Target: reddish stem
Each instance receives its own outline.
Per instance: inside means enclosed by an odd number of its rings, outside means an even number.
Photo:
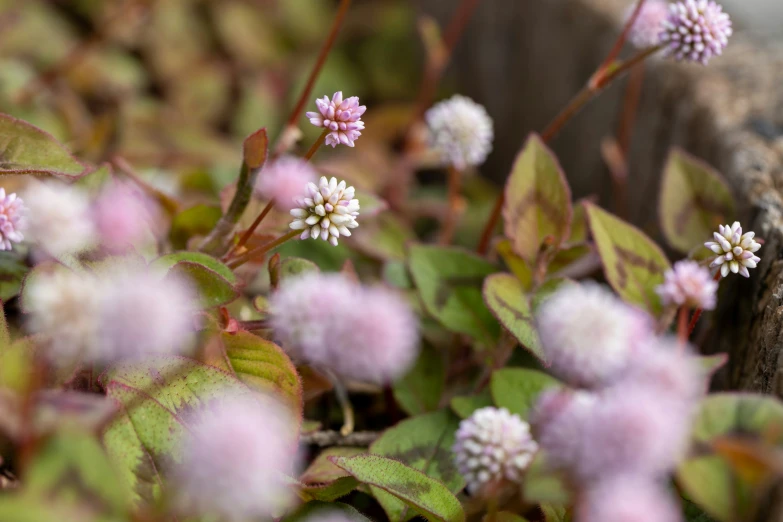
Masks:
[[[646,0],[639,0],[634,10],[626,23],[622,32],[604,61],[598,69],[590,82],[596,85],[599,85],[619,55],[627,39],[628,35],[632,29],[643,7]]]
[[[296,128],[298,119],[312,93],[314,86],[330,52],[335,42],[351,3],[351,0],[341,0],[339,7],[328,36],[322,47],[315,64],[294,108],[290,114],[283,132],[289,128]],[[282,151],[278,150],[281,142],[278,142],[278,148],[275,149],[274,158],[280,155]]]
[[[246,244],[252,236],[254,232],[274,206],[274,202],[270,200],[251,225],[240,238],[237,244],[231,248],[223,258],[224,261],[231,258],[232,255]]]
[[[320,147],[324,144],[326,136],[331,132],[330,129],[326,128],[319,137],[313,144],[304,157],[305,161],[310,161]]]
[[[686,345],[688,340],[689,335],[688,318],[688,308],[685,306],[681,306],[678,312],[677,333],[677,337],[679,341],[682,346]]]
[[[688,338],[692,334],[704,310],[700,308],[695,310],[690,322],[688,329]],[[720,281],[721,277],[721,273],[719,269],[714,276],[714,281]]]
[[[259,255],[264,254],[291,239],[301,234],[302,230],[292,230],[279,238],[249,251],[226,264],[230,269],[235,269]]]
[[[444,245],[450,244],[454,235],[457,226],[460,189],[462,174],[456,167],[450,166],[448,170],[448,203],[447,212],[441,233],[439,244]]]

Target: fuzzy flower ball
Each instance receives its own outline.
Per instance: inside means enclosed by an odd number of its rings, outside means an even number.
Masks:
[[[669,3],[664,0],[647,0],[638,15],[629,33],[629,40],[631,44],[640,49],[643,49],[655,46],[659,44],[661,31],[663,30],[663,24],[667,17],[669,12]],[[629,19],[635,11],[636,5],[629,6],[625,19]]]
[[[632,385],[616,388],[601,394],[578,434],[581,443],[576,457],[571,463],[569,472],[583,485],[612,473],[631,473],[649,476],[662,476],[674,469],[684,453],[687,446],[690,424],[690,418],[669,407],[669,401],[662,400],[657,389]]]
[[[366,110],[366,106],[359,106],[359,98],[355,96],[344,99],[340,90],[329,100],[328,96],[315,100],[319,112],[307,112],[306,115],[314,126],[322,127],[331,131],[326,137],[325,144],[335,147],[339,144],[343,144],[353,148],[364,127],[364,122],[360,119]]]
[[[295,359],[328,369],[343,377],[381,384],[391,382],[406,372],[416,359],[418,352],[418,321],[408,303],[396,293],[384,287],[364,287],[341,274],[328,274],[311,273],[287,281],[270,298],[270,322],[273,330],[283,346]]]
[[[95,202],[93,209],[93,219],[102,244],[111,252],[118,253],[129,250],[142,241],[152,239],[160,217],[157,209],[153,201],[143,193],[126,183],[113,183],[102,191]]]
[[[50,254],[57,257],[67,254],[76,254],[97,244],[97,232],[92,219],[90,203],[86,195],[76,188],[58,182],[50,181],[41,183],[37,182],[26,190],[24,199],[27,210],[27,231],[29,238]]]
[[[106,362],[152,355],[180,354],[186,351],[190,346],[195,328],[194,315],[196,308],[197,298],[188,281],[170,275],[163,278],[146,270],[133,271],[103,282],[100,298],[100,307],[95,319],[98,325],[95,346],[90,358],[95,361]]]
[[[441,156],[443,161],[452,165],[459,170],[463,170],[468,167],[481,165],[491,151],[494,137],[493,123],[485,108],[467,97],[460,95],[456,95],[435,105],[427,111],[425,117],[430,133],[430,140],[433,147]]]
[[[692,61],[706,65],[712,57],[721,55],[732,33],[732,23],[728,14],[724,13],[722,7],[713,0],[682,0],[670,5],[668,15],[663,24],[663,29],[660,35],[660,43],[665,45],[666,54],[678,60]]]
[[[321,177],[318,186],[311,182],[306,184],[305,196],[299,198],[295,201],[296,207],[289,211],[294,220],[290,224],[290,228],[296,230],[303,230],[300,239],[309,238],[327,240],[334,246],[338,246],[338,237],[343,236],[347,237],[351,236],[350,230],[359,226],[356,219],[359,215],[360,205],[358,199],[354,199],[355,191],[354,186],[346,187],[346,181],[339,181],[333,177],[329,180],[325,177]]]
[[[719,232],[714,233],[715,241],[707,242],[704,245],[717,255],[709,267],[720,267],[721,276],[726,277],[730,272],[739,274],[745,277],[749,277],[749,268],[755,268],[760,260],[758,256],[754,255],[762,246],[754,240],[755,233],[751,231],[744,234],[740,222],[735,222],[731,225],[719,225]]]
[[[270,519],[273,512],[285,506],[290,494],[283,480],[284,474],[290,473],[295,454],[295,441],[291,440],[293,420],[285,409],[267,397],[227,397],[208,404],[188,419],[190,430],[184,444],[182,461],[175,467],[174,476],[183,510],[215,517],[232,522],[237,521]]]
[[[506,481],[520,483],[523,475],[539,446],[532,438],[529,425],[516,414],[512,414],[505,408],[486,407],[477,410],[467,419],[461,421],[453,448],[456,463],[460,473],[466,480],[468,491],[472,494],[480,494],[484,488],[499,485]]]
[[[542,304],[537,317],[538,330],[544,351],[553,371],[571,385],[578,387],[595,388],[606,385],[624,369],[634,345],[649,335],[649,328],[643,314],[618,300],[611,292],[597,285],[587,284],[577,285],[568,285],[557,292]]]
[[[261,197],[268,200],[273,200],[276,206],[282,210],[289,210],[297,204],[297,200],[302,199],[305,193],[305,187],[309,184],[315,182],[318,178],[316,171],[307,161],[293,156],[283,156],[271,164],[265,167],[259,175],[255,188],[256,193]]]
[[[590,487],[582,494],[575,510],[575,521],[580,522],[682,522],[682,516],[680,508],[670,493],[659,483],[646,477],[622,475],[603,479]]]
[[[702,267],[695,261],[684,260],[674,264],[673,268],[667,271],[664,276],[664,282],[656,290],[665,306],[684,306],[695,309],[713,310],[716,305],[718,284],[713,278],[708,269]]]
[[[584,439],[583,431],[592,415],[598,401],[597,395],[589,392],[564,389],[552,389],[544,392],[540,395],[530,418],[534,436],[541,448],[546,454],[546,464],[553,469],[567,470],[581,457]]]
[[[86,273],[77,273],[59,265],[45,271],[38,271],[36,277],[29,278],[25,284],[23,308],[28,314],[27,328],[31,333],[46,336],[48,344],[50,360],[59,364],[72,363],[93,352],[96,347],[95,341],[98,327],[96,317],[100,309],[100,295],[102,287],[96,277]]]
[[[13,246],[12,243],[20,243],[24,238],[21,231],[23,224],[23,214],[25,210],[22,199],[17,197],[16,193],[7,194],[4,188],[0,187],[0,251],[12,250]]]

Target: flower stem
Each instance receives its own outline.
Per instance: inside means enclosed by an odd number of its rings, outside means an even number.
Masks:
[[[590,101],[599,94],[615,80],[660,50],[662,46],[655,46],[642,51],[626,61],[615,65],[600,75],[595,74],[583,88],[550,123],[541,134],[542,140],[547,143]],[[504,192],[501,192],[496,201],[482,234],[477,250],[479,254],[486,254],[493,232],[501,214],[504,202]]]
[[[228,268],[235,269],[254,258],[262,254],[264,254],[301,234],[302,230],[292,230],[279,238],[249,251],[242,255],[227,263]]]
[[[693,315],[691,318],[690,323],[688,327],[688,337],[690,337],[695,329],[696,326],[704,310],[700,308],[695,310]],[[714,276],[714,281],[720,281],[721,277],[721,273],[719,269]]]
[[[341,380],[332,371],[322,367],[321,369],[334,386],[335,394],[341,408],[343,416],[343,425],[340,430],[340,434],[345,437],[353,433],[355,425],[354,416],[354,411],[349,398],[347,390]]]
[[[270,200],[251,225],[240,238],[237,244],[232,247],[223,257],[223,261],[227,260],[237,251],[245,245],[260,224],[273,207],[274,205],[273,200]]]
[[[320,147],[324,144],[326,136],[331,132],[330,129],[324,129],[324,130],[319,137],[313,144],[308,151],[304,157],[305,161],[310,161]]]
[[[681,346],[684,347],[687,343],[689,335],[688,322],[688,307],[684,306],[680,306],[678,313],[677,332],[677,337]]]
[[[634,10],[626,22],[622,32],[604,61],[598,69],[593,77],[596,82],[600,82],[602,78],[611,67],[619,55],[628,36],[641,12],[646,0],[638,0]]]
[[[448,206],[446,215],[439,242],[442,245],[447,245],[451,243],[456,227],[458,219],[458,213],[460,190],[462,176],[462,172],[451,164],[448,169]]]
[[[323,45],[308,79],[303,90],[300,95],[294,108],[290,114],[285,127],[281,135],[284,136],[292,130],[297,129],[297,121],[311,94],[318,77],[335,42],[351,3],[351,0],[341,0],[338,10],[329,33]],[[278,139],[277,144],[272,158],[278,158],[284,151],[285,140]]]

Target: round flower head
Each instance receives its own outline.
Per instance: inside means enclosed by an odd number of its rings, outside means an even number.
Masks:
[[[579,450],[569,469],[571,476],[583,485],[611,473],[636,473],[652,476],[661,476],[671,471],[683,455],[687,445],[691,417],[678,409],[669,408],[669,401],[662,400],[658,389],[630,384],[613,388],[602,394],[598,399],[578,434],[581,441]]]
[[[575,509],[575,520],[583,522],[682,522],[681,510],[671,494],[660,484],[646,477],[630,475],[619,475],[603,479],[583,492]]]
[[[633,25],[628,36],[630,43],[636,47],[642,49],[658,45],[660,40],[660,35],[663,29],[663,23],[669,12],[669,5],[667,1],[663,0],[646,0]],[[626,17],[628,20],[635,10],[637,5],[633,4],[628,9]]]
[[[93,209],[93,218],[101,239],[101,244],[112,252],[121,252],[133,247],[140,242],[154,237],[152,233],[157,224],[158,214],[157,209],[154,204],[147,196],[128,184],[122,183],[113,183],[102,191],[95,203]]]
[[[649,327],[643,314],[619,301],[613,294],[597,285],[583,284],[579,285],[568,285],[544,302],[537,316],[537,324],[544,352],[553,372],[574,386],[592,388],[603,386],[611,382],[624,368],[635,343],[649,336]]]
[[[302,199],[305,193],[305,187],[318,179],[315,169],[307,161],[291,156],[284,156],[265,167],[259,175],[255,188],[258,195],[265,199],[274,201],[275,205],[282,210],[289,210],[295,206],[298,199]]]
[[[294,421],[284,408],[266,397],[253,398],[247,396],[223,398],[210,403],[187,419],[190,430],[184,444],[182,459],[173,472],[181,507],[186,511],[220,518],[231,522],[271,518],[272,513],[285,506],[290,494],[283,480],[284,474],[291,472],[291,462],[295,460],[295,442],[292,437]]]
[[[20,243],[24,238],[21,230],[23,225],[22,220],[24,210],[22,199],[17,197],[16,193],[7,194],[4,188],[0,187],[0,251],[12,250],[12,243]]]
[[[684,60],[696,62],[706,65],[711,58],[722,54],[723,50],[728,45],[728,39],[732,34],[732,23],[728,15],[724,13],[722,7],[712,0],[682,0],[669,5],[669,13],[663,24],[663,29],[660,35],[660,43],[665,45],[666,54],[678,60]]]
[[[511,414],[504,408],[485,407],[477,410],[467,419],[461,421],[453,449],[457,466],[461,475],[465,478],[468,491],[472,494],[480,494],[487,488],[500,485],[505,482],[520,483],[523,475],[538,448],[537,443],[531,437],[529,425],[516,414]]]
[[[438,151],[444,161],[460,170],[473,166],[481,165],[491,151],[494,136],[493,123],[484,107],[465,96],[456,95],[451,98],[437,104],[427,111],[425,117],[429,128],[432,146]]]
[[[557,389],[544,391],[539,397],[530,419],[533,427],[533,433],[540,446],[546,452],[546,464],[553,469],[569,469],[582,453],[582,446],[584,442],[583,431],[591,416],[597,402],[597,395],[588,392]]]
[[[361,117],[366,110],[366,106],[359,106],[359,98],[355,96],[344,99],[341,91],[334,94],[331,100],[326,96],[315,101],[319,112],[306,112],[311,124],[317,127],[322,127],[331,131],[325,138],[325,144],[335,147],[339,144],[343,144],[352,147],[365,127]]]
[[[92,220],[90,205],[86,195],[78,189],[58,182],[51,181],[42,183],[37,182],[25,191],[25,205],[27,209],[27,231],[31,239],[47,252],[56,257],[66,254],[74,254],[94,246],[97,239],[96,230]]]
[[[37,272],[36,277],[28,278],[25,284],[23,303],[24,310],[29,313],[27,327],[30,332],[46,336],[50,350],[48,354],[51,360],[60,364],[74,363],[87,354],[93,353],[97,346],[95,341],[98,325],[96,318],[100,308],[100,298],[101,286],[94,276],[84,273],[77,273],[58,265],[49,270]]]
[[[723,277],[727,276],[729,272],[738,273],[745,277],[749,277],[749,268],[755,268],[760,258],[754,255],[762,246],[754,240],[755,233],[751,231],[744,234],[740,222],[735,222],[731,225],[719,225],[719,232],[714,233],[714,241],[703,244],[717,255],[709,267],[720,267],[720,272]]]
[[[418,352],[418,322],[411,308],[399,295],[383,287],[364,287],[340,274],[323,275],[312,273],[285,282],[270,298],[270,322],[275,334],[285,349],[296,359],[329,369],[344,377],[378,383],[387,383],[402,375],[414,362]]]
[[[360,205],[358,199],[354,199],[355,191],[353,186],[347,187],[345,181],[338,182],[333,176],[329,181],[326,177],[321,177],[318,186],[311,182],[306,185],[305,196],[296,200],[296,207],[289,212],[295,218],[290,224],[290,228],[296,230],[303,230],[300,239],[309,238],[327,240],[334,246],[338,246],[338,237],[343,236],[347,237],[351,235],[350,229],[359,227],[356,219],[359,215]]]
[[[660,296],[664,305],[677,307],[684,306],[695,309],[711,310],[715,308],[718,283],[714,280],[708,269],[700,266],[697,262],[686,260],[675,263],[672,269],[668,270],[664,276],[664,282],[656,290]]]

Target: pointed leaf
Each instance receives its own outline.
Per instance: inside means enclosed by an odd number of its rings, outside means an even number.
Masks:
[[[332,447],[321,452],[302,475],[299,480],[303,485],[300,489],[300,495],[307,499],[329,501],[335,500],[351,492],[358,485],[358,481],[344,470],[333,464],[328,458],[333,457],[350,457],[366,453],[366,448],[338,447]]]
[[[366,455],[349,458],[331,457],[332,462],[349,472],[361,482],[382,490],[396,497],[427,519],[446,522],[464,522],[465,514],[459,501],[443,484],[408,466],[395,460],[375,455]]]
[[[48,133],[26,122],[5,114],[0,114],[0,174],[29,174],[58,176],[68,178],[78,178],[88,173],[91,168],[75,159],[67,149]]]
[[[523,288],[527,291],[532,285],[533,275],[531,269],[527,263],[513,251],[513,247],[511,243],[508,239],[503,239],[496,244],[496,251],[501,257],[508,268],[518,279]]]
[[[499,407],[508,409],[512,413],[516,413],[525,420],[541,392],[547,389],[562,386],[556,379],[544,373],[534,370],[523,368],[506,368],[494,371],[490,381],[490,388],[494,402]]]
[[[541,347],[537,332],[534,326],[533,316],[528,297],[525,293],[522,285],[517,278],[509,274],[500,273],[490,275],[485,279],[483,289],[484,300],[491,311],[500,322],[519,342],[522,346],[528,350],[540,360],[545,362],[545,355]]]
[[[486,276],[497,271],[495,267],[481,258],[460,249],[418,245],[410,246],[408,261],[411,274],[427,311],[447,328],[455,332],[467,334],[486,342],[490,342],[497,337],[499,330],[497,322],[485,305],[481,293],[481,286]]]
[[[665,271],[670,268],[670,263],[660,248],[640,230],[592,204],[586,204],[590,228],[603,264],[606,278],[614,289],[625,301],[643,308],[654,315],[660,314],[662,310],[661,302],[655,290],[663,281]]]
[[[149,265],[153,269],[166,270],[166,276],[184,277],[192,281],[201,297],[202,307],[210,308],[228,303],[237,298],[239,293],[236,287],[237,279],[233,272],[225,265],[213,257],[206,254],[195,252],[181,252],[162,256]]]
[[[557,159],[538,136],[534,134],[529,137],[522,150],[517,157],[505,189],[505,205],[503,210],[505,234],[511,241],[515,252],[533,266],[543,244],[558,246],[568,237],[572,213],[570,189]]]
[[[430,345],[425,343],[415,364],[407,374],[393,384],[393,391],[395,399],[406,413],[410,415],[416,415],[434,411],[438,408],[445,385],[446,373],[446,365],[443,355]]]
[[[664,170],[659,205],[659,214],[663,233],[670,245],[685,254],[709,239],[720,224],[727,222],[735,215],[735,206],[733,196],[727,184],[717,172],[704,162],[675,147],[671,152]]]

